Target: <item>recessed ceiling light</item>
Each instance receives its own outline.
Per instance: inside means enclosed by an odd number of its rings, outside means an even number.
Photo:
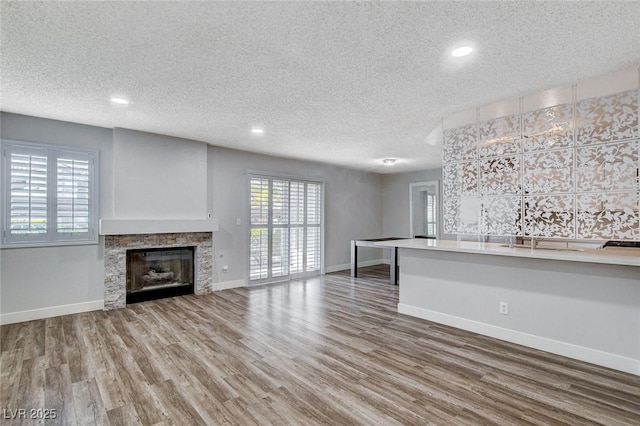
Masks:
[[[125,105],[129,104],[129,101],[123,98],[119,97],[112,97],[110,102],[121,105]]]
[[[252,128],[251,129],[251,133],[259,135],[264,133],[264,129],[258,127],[254,127]]]
[[[387,158],[382,160],[383,165],[388,166],[392,166],[398,160],[391,158]]]
[[[455,57],[462,57],[470,54],[473,50],[473,48],[469,46],[463,46],[455,49],[451,52],[451,55]]]

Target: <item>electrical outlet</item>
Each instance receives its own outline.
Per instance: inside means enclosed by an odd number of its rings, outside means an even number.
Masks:
[[[506,302],[500,302],[499,309],[499,313],[504,315],[508,315],[508,303]]]
[[[236,225],[239,226],[240,226],[242,222],[241,220],[242,219],[238,217],[237,219],[236,217]]]
[[[229,272],[229,268],[226,264],[225,266],[223,266],[222,271],[223,273],[227,273]]]

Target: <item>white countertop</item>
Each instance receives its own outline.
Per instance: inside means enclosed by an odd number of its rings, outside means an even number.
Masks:
[[[516,257],[594,263],[631,266],[640,266],[640,249],[634,248],[607,247],[606,249],[585,249],[581,251],[538,248],[533,250],[529,247],[509,247],[504,244],[447,240],[418,239],[410,239],[383,241],[375,244],[384,247],[396,247],[404,249],[431,250],[439,251]]]

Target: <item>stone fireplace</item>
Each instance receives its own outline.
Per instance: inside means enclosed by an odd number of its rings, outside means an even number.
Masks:
[[[136,297],[127,296],[127,280],[131,291],[133,284],[133,292],[142,293],[146,282],[148,286],[153,287],[151,291],[180,287],[176,274],[180,274],[180,280],[183,284],[191,280],[191,289],[181,288],[189,293],[202,294],[211,292],[213,285],[212,232],[182,232],[174,233],[140,234],[105,235],[105,281],[104,310],[123,308],[127,302],[134,302]],[[189,270],[177,272],[183,261],[177,259],[178,253],[168,254],[176,248],[181,252],[192,250],[193,268],[189,278]],[[150,262],[144,266],[136,266],[135,257],[139,258],[144,251]],[[129,260],[126,259],[129,251]]]

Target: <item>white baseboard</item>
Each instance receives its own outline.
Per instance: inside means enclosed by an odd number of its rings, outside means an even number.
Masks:
[[[246,280],[236,280],[232,281],[228,281],[224,282],[214,283],[212,289],[214,291],[229,289],[242,287],[246,287],[247,285],[245,281]]]
[[[97,310],[102,310],[104,307],[104,301],[102,300],[93,301],[43,308],[31,310],[8,313],[0,315],[0,325],[29,321],[47,318],[65,315],[85,312]]]
[[[351,266],[350,264],[339,264],[341,265],[325,266],[325,273],[329,273],[346,270],[350,270]],[[380,259],[358,262],[358,267],[365,267],[378,265],[383,264],[388,264],[389,262],[388,260]]]
[[[467,319],[400,303],[397,308],[399,313],[431,321],[507,341],[536,349],[587,362],[640,376],[640,360],[626,357],[602,351],[525,333]]]

